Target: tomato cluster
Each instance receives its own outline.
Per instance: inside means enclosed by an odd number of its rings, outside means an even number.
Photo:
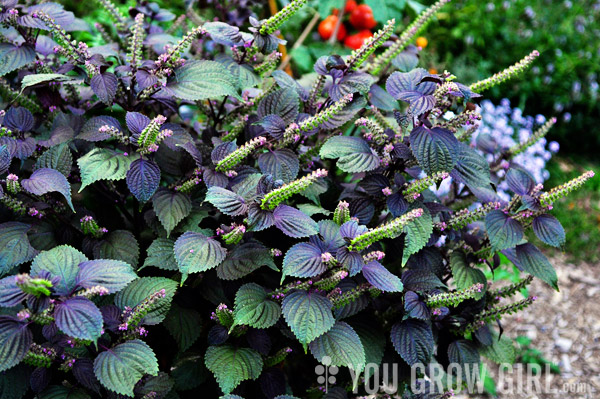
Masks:
[[[365,40],[373,36],[372,30],[377,24],[372,11],[371,7],[366,4],[359,4],[354,0],[347,0],[345,6],[344,11],[344,15],[349,17],[347,22],[358,32],[348,36],[348,29],[343,21],[339,26],[337,36],[337,40],[344,43],[345,46],[354,49],[359,49]],[[319,24],[318,31],[322,39],[326,40],[330,39],[334,32],[339,20],[338,14],[338,10],[334,9],[331,15],[328,16]]]

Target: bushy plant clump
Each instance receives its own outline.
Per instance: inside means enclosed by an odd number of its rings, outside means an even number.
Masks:
[[[152,5],[138,6],[125,16],[108,0],[98,1],[112,19],[112,26],[95,26],[106,45],[90,46],[67,33],[82,28],[82,22],[57,3],[27,5],[5,0],[0,8],[2,97],[0,152],[1,195],[0,252],[0,391],[3,397],[18,398],[35,393],[38,397],[165,398],[192,397],[260,398],[325,397],[313,371],[319,361],[361,372],[367,363],[399,362],[405,377],[416,363],[479,363],[480,353],[497,361],[512,361],[509,342],[497,338],[496,323],[504,315],[527,307],[534,299],[510,300],[529,278],[511,288],[491,289],[481,269],[498,267],[500,251],[527,273],[557,288],[556,273],[539,249],[524,237],[528,227],[547,245],[562,246],[565,231],[549,212],[553,203],[594,176],[592,171],[559,187],[546,189],[514,162],[500,181],[491,180],[495,167],[522,151],[502,151],[490,162],[467,144],[480,116],[473,110],[482,90],[518,75],[534,60],[536,53],[491,78],[467,87],[448,72],[435,76],[420,68],[410,39],[447,0],[441,0],[405,32],[391,36],[397,30],[392,20],[349,57],[324,56],[315,63],[316,80],[308,88],[278,69],[278,30],[306,1],[296,0],[266,20],[250,18],[248,31],[217,21],[197,25],[194,18],[177,18],[187,32],[181,38],[170,35],[167,12]],[[359,384],[342,372],[327,397],[350,397]],[[449,193],[438,197],[429,189],[451,178]],[[495,192],[504,181],[512,197],[507,202]],[[413,397],[404,380],[399,391]],[[448,397],[446,392],[431,392],[432,397]],[[458,388],[449,381],[446,391]],[[535,144],[531,139],[517,149]]]

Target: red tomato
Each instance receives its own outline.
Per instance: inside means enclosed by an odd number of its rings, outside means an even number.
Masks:
[[[345,5],[344,12],[347,14],[351,14],[357,7],[358,6],[356,1],[354,0],[347,0]]]
[[[323,40],[328,40],[332,35],[338,22],[338,17],[334,15],[330,15],[321,22],[318,27],[318,31],[320,35]],[[341,41],[346,37],[347,32],[345,26],[341,24],[338,31],[337,39]]]
[[[360,29],[370,29],[374,28],[378,23],[375,21],[371,7],[365,4],[361,4],[356,7],[352,12],[350,16],[350,22],[355,28]]]
[[[358,33],[347,37],[344,42],[345,46],[355,50],[360,48],[362,45],[364,41],[373,36],[372,32],[368,30],[363,30]]]

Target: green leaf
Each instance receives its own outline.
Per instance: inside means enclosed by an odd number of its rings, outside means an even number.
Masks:
[[[66,245],[60,245],[48,251],[43,251],[34,258],[31,267],[30,274],[34,276],[38,275],[42,271],[47,271],[53,276],[61,278],[54,286],[54,292],[60,295],[67,295],[75,288],[77,276],[79,269],[79,264],[88,260],[85,255],[73,247]]]
[[[278,303],[271,300],[271,296],[267,293],[265,289],[259,285],[254,283],[249,283],[240,287],[236,294],[234,310],[234,325],[248,325],[255,328],[264,329],[273,326],[279,319],[281,315],[281,309]]]
[[[246,214],[248,211],[248,206],[243,197],[229,190],[217,186],[213,186],[208,189],[205,200],[217,208],[223,214],[231,216],[238,216]]]
[[[377,154],[362,138],[346,136],[333,136],[327,140],[321,148],[320,153],[321,157],[327,159],[338,159],[337,167],[346,172],[351,173],[366,172],[378,168],[380,164],[380,160]]]
[[[143,277],[133,281],[124,289],[117,294],[115,298],[115,305],[124,311],[125,307],[134,308],[151,295],[165,288],[165,297],[158,299],[155,303],[151,305],[150,310],[140,324],[151,325],[155,325],[162,322],[170,309],[171,302],[177,288],[177,282],[163,277]]]
[[[228,394],[243,381],[250,379],[254,380],[258,378],[263,368],[263,361],[261,355],[254,350],[247,348],[236,348],[228,344],[220,346],[209,346],[206,353],[205,360],[206,367],[213,373],[222,391],[226,394]]]
[[[250,241],[234,246],[225,259],[222,264],[217,267],[217,275],[220,279],[227,280],[235,280],[243,277],[263,266],[267,266],[273,270],[279,271],[273,260],[269,250],[263,245],[254,241]]]
[[[450,176],[467,185],[472,191],[478,188],[491,188],[491,182],[489,164],[477,151],[463,143],[459,143],[456,163]]]
[[[202,319],[200,315],[196,310],[179,307],[178,305],[173,304],[163,324],[177,343],[180,351],[183,352],[193,345],[195,341],[199,338],[201,331]]]
[[[54,385],[50,386],[38,395],[37,399],[89,399],[91,398],[86,392],[79,388],[71,387],[71,388],[60,385]]]
[[[365,0],[365,4],[369,5],[373,11],[374,20],[383,22],[395,18],[399,21],[402,16],[402,12],[406,4],[406,0]]]
[[[485,227],[493,250],[496,251],[512,248],[518,244],[523,238],[524,231],[522,225],[516,220],[506,214],[501,210],[492,210],[485,216]]]
[[[94,257],[96,258],[121,260],[129,264],[135,268],[137,268],[138,261],[140,252],[138,243],[134,235],[130,231],[124,230],[115,230],[107,235],[98,245],[94,247]]]
[[[147,249],[147,257],[142,267],[153,266],[165,270],[178,270],[178,266],[174,254],[174,246],[175,240],[166,238],[156,238]]]
[[[99,381],[108,389],[119,394],[133,397],[134,393],[133,389],[136,384],[144,375],[148,374],[156,376],[159,370],[156,356],[151,348],[143,341],[136,339],[117,345],[109,350],[100,353],[94,361],[94,372]]]
[[[201,355],[193,354],[177,360],[172,368],[171,375],[174,380],[176,390],[189,390],[197,387],[206,380],[208,374]]]
[[[122,261],[109,259],[98,259],[80,263],[76,282],[78,287],[89,289],[98,286],[102,286],[108,289],[109,293],[115,293],[121,290],[137,277],[131,265]]]
[[[34,61],[36,57],[34,49],[27,45],[17,46],[7,43],[0,43],[0,76],[3,76],[12,71],[20,68]]]
[[[391,340],[395,349],[402,358],[410,366],[419,363],[427,364],[433,352],[434,346],[434,342],[431,327],[428,323],[420,320],[412,319],[408,319],[397,323],[391,328]]]
[[[480,292],[475,294],[474,299],[479,300],[484,296],[487,289],[487,280],[484,273],[479,269],[471,267],[468,265],[465,254],[460,251],[453,251],[450,256],[450,264],[452,271],[453,278],[458,289],[465,289],[470,287],[477,283],[481,283],[484,287]]]
[[[31,74],[26,76],[22,78],[21,85],[21,91],[28,87],[47,82],[71,82],[77,80],[76,78],[70,76],[66,76],[61,74],[49,73],[44,74]]]
[[[493,334],[492,341],[492,345],[486,346],[481,346],[478,351],[484,356],[498,364],[507,364],[505,363],[514,364],[516,357],[516,351],[514,346],[512,340],[505,335],[499,338],[497,334]]]
[[[21,399],[28,389],[29,383],[29,377],[28,366],[24,365],[19,365],[21,366],[14,367],[4,372],[0,373],[0,398],[7,399]]]
[[[32,342],[32,333],[27,326],[27,323],[19,321],[18,319],[8,316],[0,316],[0,372],[10,369],[20,363],[27,353]]]
[[[167,231],[167,235],[168,237],[179,222],[189,215],[192,209],[192,203],[188,195],[181,193],[172,191],[165,189],[159,189],[152,198],[153,208],[159,220]]]
[[[410,134],[411,149],[421,166],[428,175],[437,172],[450,172],[457,162],[459,147],[459,142],[451,131],[440,127],[430,129],[424,126],[421,126],[414,129]]]
[[[516,254],[519,268],[524,271],[542,280],[558,291],[558,281],[556,272],[548,260],[536,246],[530,243],[521,244],[516,246]]]
[[[330,300],[326,297],[314,292],[297,291],[289,294],[284,298],[282,305],[282,312],[287,323],[290,327],[293,333],[304,346],[331,329],[335,322],[331,311],[332,307]]]
[[[44,152],[37,160],[34,169],[49,168],[57,170],[66,177],[70,175],[73,162],[72,156],[67,143],[63,143],[51,148]]]
[[[225,96],[231,96],[236,98],[242,100],[235,87],[238,81],[224,65],[214,61],[191,61],[182,67],[175,70],[175,76],[173,80],[167,87],[175,97],[186,100],[194,101],[217,98]]]
[[[108,149],[95,148],[82,157],[77,160],[81,173],[82,184],[79,193],[87,186],[99,180],[119,180],[124,179],[129,168],[135,157],[134,155],[125,156],[123,153]]]
[[[338,320],[331,329],[317,338],[309,344],[310,351],[318,361],[323,362],[323,357],[328,356],[331,360],[331,365],[336,366],[345,366],[360,372],[365,367],[365,352],[359,336],[352,328],[349,324]]]
[[[411,255],[418,252],[425,247],[433,231],[433,222],[432,217],[426,206],[419,206],[423,211],[422,216],[414,219],[407,224],[403,229],[406,234],[406,239],[402,262],[404,266]],[[418,208],[413,204],[407,211]]]
[[[353,322],[351,325],[360,338],[365,354],[365,360],[366,364],[372,363],[378,365],[380,365],[383,358],[386,342],[382,329],[373,327],[377,325],[374,320],[369,320],[369,323],[361,320],[361,322]],[[369,374],[364,377],[369,379]],[[374,372],[372,368],[370,372]]]
[[[0,276],[4,275],[14,267],[30,260],[38,253],[31,245],[27,236],[27,233],[32,226],[17,222],[7,222],[0,224]]]
[[[216,267],[224,261],[227,251],[221,246],[220,242],[208,237],[201,233],[191,232],[186,232],[175,241],[174,250],[175,256],[179,269],[182,274],[182,284],[186,279],[188,274],[192,273],[205,271]]]

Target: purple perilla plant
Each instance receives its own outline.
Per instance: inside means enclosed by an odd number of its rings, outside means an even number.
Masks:
[[[510,146],[488,159],[467,143],[479,118],[476,105],[483,89],[517,75],[531,59],[481,83],[466,85],[448,71],[438,75],[418,68],[418,57],[410,42],[447,1],[438,2],[401,33],[392,19],[350,56],[326,55],[315,63],[316,81],[299,80],[279,70],[278,33],[306,2],[295,0],[275,15],[229,25],[221,3],[222,19],[208,22],[192,8],[179,17],[153,3],[140,2],[127,13],[107,0],[98,0],[116,29],[96,28],[106,46],[87,45],[75,31],[85,24],[57,3],[25,4],[4,0],[0,10],[1,38],[0,189],[0,391],[15,395],[156,398],[185,397],[201,391],[208,397],[325,397],[315,384],[314,365],[329,356],[332,365],[362,372],[367,362],[380,363],[385,356],[410,365],[444,359],[459,363],[454,347],[461,345],[473,360],[495,348],[490,336],[503,315],[528,306],[532,299],[507,303],[521,286],[493,291],[480,268],[499,268],[498,253],[502,253],[523,271],[556,287],[556,276],[550,263],[524,233],[529,227],[543,243],[561,247],[565,236],[560,223],[548,213],[554,202],[592,177],[592,172],[549,191],[516,162],[550,126]],[[339,374],[339,397],[352,397],[353,382]],[[435,191],[440,184],[448,184],[447,192]],[[496,189],[505,183],[506,198]]]

